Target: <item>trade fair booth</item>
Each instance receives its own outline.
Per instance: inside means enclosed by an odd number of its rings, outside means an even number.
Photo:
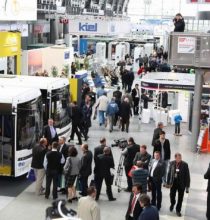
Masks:
[[[156,123],[162,121],[166,127],[168,123],[174,124],[174,116],[179,113],[180,113],[183,119],[183,122],[189,123],[190,107],[190,94],[193,93],[194,89],[195,76],[191,74],[175,73],[167,73],[158,72],[154,73],[150,73],[146,75],[141,79],[139,79],[139,83],[141,91],[145,91],[150,94],[151,102],[148,103],[148,109],[142,109],[142,123],[149,123],[152,118]]]
[[[5,74],[3,75],[10,74],[15,74],[19,75],[21,71],[21,34],[18,32],[0,32],[0,74]]]
[[[28,50],[24,50],[22,53],[22,75],[45,75],[52,76],[71,77],[70,75],[71,73],[70,68],[74,58],[73,55],[73,48],[69,48],[63,45],[54,45],[54,46],[36,49]]]

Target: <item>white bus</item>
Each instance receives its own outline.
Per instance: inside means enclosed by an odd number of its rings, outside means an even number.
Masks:
[[[6,77],[0,78],[0,85],[5,85],[27,88],[35,88],[40,89],[42,95],[43,109],[43,122],[45,127],[49,118],[53,118],[57,132],[59,136],[68,136],[70,131],[70,117],[68,111],[68,107],[70,99],[69,86],[69,80],[65,78],[42,77],[34,76],[14,76],[10,77]]]
[[[42,102],[41,93],[39,89],[22,88],[20,87],[0,86],[0,176],[12,176],[16,177],[25,174],[29,171],[31,163],[32,155],[32,150],[41,134],[43,126],[42,111]]]

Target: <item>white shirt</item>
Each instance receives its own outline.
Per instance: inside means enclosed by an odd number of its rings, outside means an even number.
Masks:
[[[161,157],[163,161],[165,156],[164,147],[163,148],[165,140],[166,139],[161,140],[163,139],[160,139],[161,147]]]
[[[135,202],[133,208],[134,206],[133,210],[131,210],[130,216],[133,217],[133,212],[135,208],[136,204],[137,203],[140,196],[140,193],[136,194],[136,197]],[[131,202],[132,202],[132,201],[131,200]]]
[[[50,128],[51,136],[53,139],[56,135],[56,131],[54,127],[53,126],[49,126]]]
[[[60,145],[59,153],[60,152],[61,152],[64,145],[63,143],[62,145]]]
[[[160,160],[154,160],[154,162],[151,168],[151,171],[150,176],[153,177],[153,175],[155,168],[156,168],[159,161]]]
[[[136,96],[134,97],[139,98],[140,96],[139,91],[140,90],[136,89]]]

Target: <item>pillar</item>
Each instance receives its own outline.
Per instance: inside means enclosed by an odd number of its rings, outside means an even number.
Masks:
[[[200,122],[201,108],[201,104],[202,92],[204,80],[204,70],[200,69],[196,69],[195,78],[194,96],[193,108],[192,119],[192,147],[193,151],[196,151],[197,147],[197,142],[200,131]]]
[[[58,38],[58,25],[56,20],[55,19],[51,19],[50,22],[50,42],[51,44],[55,44],[55,42]]]

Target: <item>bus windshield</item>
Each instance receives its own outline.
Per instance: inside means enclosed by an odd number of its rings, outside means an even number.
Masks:
[[[70,123],[70,117],[68,112],[69,102],[70,99],[68,98],[70,97],[69,92],[69,86],[68,86],[58,89],[52,91],[52,107],[51,109],[52,117],[54,120],[54,124],[56,128],[60,128],[60,129],[66,126]]]
[[[43,126],[42,111],[42,103],[41,98],[38,98],[26,103],[18,104],[17,111],[17,150],[29,149],[33,148],[40,137],[41,137],[42,133]]]

